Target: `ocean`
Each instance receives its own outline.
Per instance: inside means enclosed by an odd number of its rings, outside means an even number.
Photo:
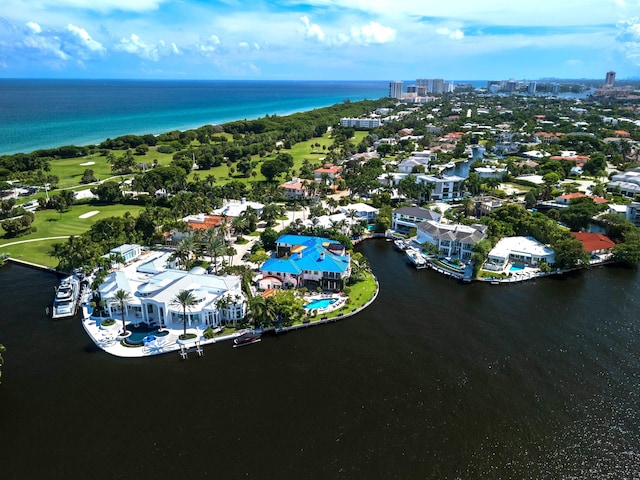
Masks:
[[[0,79],[0,155],[68,145],[80,145],[97,144],[106,139],[128,134],[157,134],[173,130],[184,130],[208,124],[219,124],[235,120],[260,118],[269,115],[282,115],[328,106],[350,100],[376,99],[388,96],[389,82],[376,81],[181,81]]]
[[[0,392],[0,419],[3,441],[0,458],[3,479],[48,478],[135,479],[188,478],[258,479],[437,479],[441,480],[514,479],[640,479],[640,324],[637,317],[640,294],[640,271],[611,265],[515,285],[463,284],[429,270],[415,270],[389,241],[371,240],[356,246],[368,259],[380,283],[381,293],[371,307],[348,320],[265,338],[259,344],[236,350],[228,342],[204,347],[204,356],[181,360],[177,353],[139,359],[115,358],[98,349],[86,335],[79,318],[52,322],[44,314],[52,300],[57,278],[49,273],[11,264],[0,268],[0,340],[7,348]]]

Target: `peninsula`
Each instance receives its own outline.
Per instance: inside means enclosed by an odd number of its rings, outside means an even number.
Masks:
[[[236,337],[248,330],[279,330],[348,315],[373,301],[378,287],[365,258],[353,250],[354,243],[377,236],[395,240],[413,266],[425,266],[466,281],[515,282],[611,262],[634,265],[640,260],[639,161],[640,119],[636,86],[604,87],[597,90],[574,84],[568,91],[591,91],[579,98],[537,93],[529,84],[517,83],[504,93],[492,83],[480,91],[466,86],[450,91],[429,92],[425,85],[406,89],[392,81],[389,98],[341,104],[283,117],[269,117],[154,135],[127,135],[88,146],[70,146],[0,157],[2,206],[0,253],[67,272],[79,269],[92,276],[92,295],[84,299],[84,314],[94,340],[129,350],[162,353],[162,334],[175,327],[175,348],[195,335],[199,341]]]

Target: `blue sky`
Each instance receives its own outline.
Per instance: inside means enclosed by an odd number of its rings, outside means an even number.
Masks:
[[[640,0],[484,0],[433,1],[429,0],[250,0],[0,0],[0,77],[193,79],[384,80],[438,77],[446,79],[603,78],[607,70],[617,71],[617,78],[640,77]]]

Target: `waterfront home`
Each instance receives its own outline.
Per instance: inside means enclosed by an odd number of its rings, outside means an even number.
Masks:
[[[450,257],[455,257],[465,261],[471,258],[473,245],[482,240],[486,237],[486,225],[475,224],[470,226],[459,224],[445,224],[431,220],[417,224],[417,234],[416,241],[421,244],[428,243],[437,248],[443,256]]]
[[[111,266],[113,269],[119,264],[118,259],[122,259],[124,264],[135,260],[141,255],[143,251],[143,246],[136,244],[124,244],[110,250],[108,254],[103,255],[104,258],[112,258],[113,260]]]
[[[432,175],[416,175],[416,183],[430,184],[433,185],[430,195],[430,199],[436,201],[446,201],[455,200],[461,198],[463,190],[462,187],[465,179],[462,177],[454,175],[437,177]]]
[[[368,221],[367,223],[373,222],[378,214],[379,210],[376,208],[364,203],[355,203],[344,206],[339,207],[339,210],[348,217],[352,214],[356,219]]]
[[[606,255],[612,253],[615,243],[610,238],[605,235],[599,233],[571,232],[569,233],[582,243],[584,250],[592,256],[597,255]]]
[[[124,268],[109,273],[98,289],[100,299],[106,301],[106,308],[111,318],[120,319],[121,313],[120,308],[113,301],[116,292],[123,289],[130,297],[125,306],[125,319],[131,322],[170,327],[183,323],[183,308],[172,304],[176,296],[181,290],[188,290],[196,297],[197,303],[192,308],[187,310],[187,325],[194,327],[202,327],[235,324],[246,315],[246,299],[241,288],[241,277],[232,275],[220,276],[207,274],[201,266],[188,271],[167,268],[172,252],[167,250],[146,251]]]
[[[437,160],[437,154],[433,153],[429,150],[425,150],[423,151],[414,151],[411,155],[400,162],[397,168],[402,173],[412,173],[416,171],[416,167],[422,167],[424,171],[428,171],[430,163]]]
[[[479,178],[484,179],[493,178],[502,179],[505,174],[508,173],[506,167],[498,167],[491,165],[493,166],[482,167],[478,167],[474,168],[474,172],[478,175]]]
[[[487,270],[499,272],[505,270],[510,263],[515,263],[534,267],[539,265],[543,261],[550,265],[555,264],[555,252],[550,248],[530,236],[516,236],[501,238],[489,253],[483,268]]]
[[[408,233],[410,229],[417,228],[417,224],[428,220],[432,220],[438,222],[442,217],[442,215],[432,210],[419,207],[400,207],[392,211],[392,222],[391,229],[400,233]]]
[[[321,237],[294,235],[283,235],[276,240],[276,252],[261,267],[262,278],[274,277],[280,280],[285,288],[297,288],[302,287],[313,288],[320,287],[326,290],[341,290],[351,273],[350,256],[343,245],[336,241]]]
[[[609,202],[604,198],[596,196],[588,196],[581,192],[575,192],[556,197],[555,202],[561,205],[565,205],[566,206],[570,205],[571,201],[582,198],[587,198],[587,197],[592,199],[595,204],[601,205]]]

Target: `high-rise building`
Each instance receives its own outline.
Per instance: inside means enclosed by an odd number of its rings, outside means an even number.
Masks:
[[[445,85],[443,79],[429,79],[421,78],[416,80],[416,85],[420,87],[421,86],[425,87],[427,93],[436,94],[441,94],[445,92]]]
[[[615,82],[615,80],[616,72],[612,71],[610,71],[606,73],[605,83],[604,87],[613,87]]]
[[[537,83],[534,81],[529,83],[527,87],[527,93],[531,95],[535,94],[536,92]]]
[[[401,99],[402,97],[402,92],[403,82],[401,81],[392,81],[389,85],[389,96],[390,98]]]

